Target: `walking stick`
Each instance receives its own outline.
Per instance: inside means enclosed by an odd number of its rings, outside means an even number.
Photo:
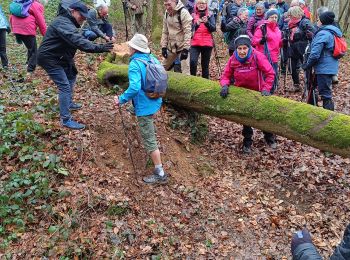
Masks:
[[[125,138],[126,138],[129,152],[129,155],[132,163],[135,176],[135,180],[137,176],[137,174],[136,168],[132,154],[131,146],[130,141],[126,132],[126,128],[123,115],[122,112],[121,107],[122,106],[118,105],[118,109],[122,124],[122,126]],[[119,87],[115,86],[115,89],[119,89]],[[120,96],[116,95],[116,98],[119,99],[119,97]]]
[[[128,41],[129,38],[128,35],[127,18],[126,15],[127,9],[126,11],[127,7],[127,3],[126,1],[128,0],[122,0],[123,9],[125,26],[126,37],[126,41]]]

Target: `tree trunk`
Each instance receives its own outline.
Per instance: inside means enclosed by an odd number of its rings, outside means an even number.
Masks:
[[[222,99],[219,94],[220,88],[219,83],[198,77],[191,76],[187,76],[183,74],[169,72],[169,85],[166,96],[167,101],[175,104],[189,110],[251,126],[259,129],[289,138],[325,151],[328,151],[346,157],[350,157],[350,116],[330,111],[317,107],[276,96],[264,97],[258,92],[249,90],[242,88],[231,87],[229,96],[225,99]],[[128,82],[128,69],[127,65],[117,65],[107,62],[103,62],[100,66],[98,73],[98,78],[99,82],[110,86],[117,84],[126,89]]]

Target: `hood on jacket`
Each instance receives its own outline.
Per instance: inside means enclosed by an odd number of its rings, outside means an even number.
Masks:
[[[182,1],[179,0],[178,3],[174,9],[176,11],[180,10],[180,9],[185,7],[182,2]]]
[[[325,25],[327,26],[322,26],[321,25],[320,30],[326,30],[331,31],[331,32],[339,37],[342,37],[342,33],[340,29],[337,27],[333,25]]]

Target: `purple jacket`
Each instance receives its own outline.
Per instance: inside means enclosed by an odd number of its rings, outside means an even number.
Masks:
[[[247,32],[248,36],[252,39],[255,31],[257,27],[263,23],[264,19],[264,14],[261,16],[257,16],[255,13],[253,16],[249,18],[247,26]]]

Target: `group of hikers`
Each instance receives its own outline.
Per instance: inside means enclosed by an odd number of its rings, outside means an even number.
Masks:
[[[264,96],[272,95],[278,86],[278,62],[280,61],[282,70],[288,70],[288,60],[291,60],[291,71],[295,90],[300,90],[299,69],[315,69],[318,92],[322,99],[324,109],[335,110],[332,98],[332,79],[338,72],[338,59],[333,56],[334,44],[334,35],[341,36],[341,32],[335,23],[335,14],[324,7],[318,9],[315,25],[310,22],[310,13],[303,0],[293,0],[290,8],[283,0],[275,2],[258,2],[251,0],[243,5],[242,0],[220,1],[208,0],[187,1],[185,4],[178,0],[164,0],[165,11],[163,19],[163,27],[160,45],[163,59],[161,64],[151,52],[147,37],[140,32],[136,25],[134,37],[128,42],[130,58],[128,73],[129,86],[123,94],[114,98],[114,103],[118,107],[128,102],[132,102],[144,145],[152,160],[154,167],[152,174],[143,178],[144,183],[151,184],[168,182],[168,174],[164,171],[156,136],[153,116],[161,108],[162,96],[152,96],[145,91],[149,64],[163,65],[164,70],[170,70],[181,63],[181,72],[196,76],[199,56],[201,55],[202,77],[209,78],[209,65],[212,49],[216,46],[211,32],[216,31],[218,17],[221,17],[220,27],[224,35],[230,57],[220,78],[221,92],[222,98],[227,98],[231,85],[258,91]],[[0,8],[0,55],[3,68],[9,67],[6,51],[6,33],[13,32],[18,43],[23,43],[28,50],[27,57],[27,73],[33,73],[37,64],[41,66],[58,88],[60,119],[61,124],[67,128],[79,130],[85,128],[84,124],[79,123],[72,118],[71,111],[80,109],[83,105],[73,102],[74,87],[78,71],[74,62],[74,57],[77,50],[93,53],[110,52],[116,39],[116,34],[108,20],[108,6],[105,1],[95,3],[95,8],[89,9],[84,3],[77,0],[62,0],[58,9],[57,16],[47,28],[44,16],[44,8],[42,0],[28,0],[30,4],[23,18],[11,13],[10,24]],[[321,259],[312,243],[310,235],[306,229],[294,235],[292,241],[292,251],[294,259]],[[349,226],[345,232],[343,241],[337,248],[332,259],[349,259],[350,245]],[[243,153],[251,153],[253,129],[249,126],[243,126]],[[266,132],[264,136],[267,144],[276,149],[275,135]],[[124,8],[135,10],[140,6],[130,1],[124,3]],[[37,27],[44,37],[38,49],[36,39]],[[310,45],[308,58],[304,59],[306,45]],[[102,38],[105,43],[93,43],[96,38]],[[144,1],[139,4],[144,5]]]
[[[317,88],[325,109],[334,110],[334,104],[332,98],[332,78],[338,74],[339,60],[333,56],[335,45],[334,36],[342,37],[342,33],[335,23],[335,14],[324,6],[318,9],[315,25],[311,23],[309,11],[303,0],[293,0],[290,7],[283,1],[271,2],[232,0],[219,2],[214,0],[189,0],[185,3],[179,0],[164,0],[165,11],[160,45],[163,58],[161,63],[166,70],[172,70],[177,62],[182,73],[196,76],[199,56],[201,55],[202,77],[209,78],[209,67],[212,49],[216,46],[212,32],[216,31],[218,17],[230,57],[222,73],[220,80],[221,89],[220,94],[225,99],[229,94],[230,86],[242,87],[261,92],[262,96],[271,96],[278,88],[278,62],[282,70],[291,70],[295,90],[300,90],[299,72],[300,68],[307,70],[314,68]],[[24,43],[28,50],[27,73],[32,75],[37,63],[44,69],[58,88],[59,95],[60,122],[64,127],[79,130],[86,126],[74,120],[70,111],[79,109],[83,106],[73,101],[74,86],[78,72],[74,63],[74,56],[77,50],[94,53],[110,52],[116,39],[116,34],[108,19],[108,5],[105,0],[95,0],[93,8],[89,9],[81,0],[62,0],[58,7],[57,16],[47,28],[45,21],[43,0],[18,0],[29,2],[27,13],[20,17],[12,12],[8,23],[4,13],[0,12],[0,51],[3,68],[8,66],[6,51],[6,32],[13,32],[18,43]],[[154,128],[153,116],[160,108],[162,101],[161,97],[153,98],[146,95],[144,89],[146,74],[146,63],[150,61],[159,62],[155,56],[151,55],[146,36],[138,32],[135,26],[136,35],[128,42],[130,47],[129,88],[116,101],[117,106],[132,101],[146,148],[150,154],[155,166],[155,174],[145,182],[157,182],[166,180],[167,176],[163,171]],[[253,130],[251,126],[243,126],[243,142],[242,151],[247,154],[251,153]],[[148,2],[129,0],[122,3],[124,8],[135,10]],[[265,142],[273,149],[277,147],[275,135],[264,131]],[[37,27],[44,37],[38,50],[36,40]],[[307,45],[310,52],[304,60]],[[103,43],[94,43],[100,37]]]

